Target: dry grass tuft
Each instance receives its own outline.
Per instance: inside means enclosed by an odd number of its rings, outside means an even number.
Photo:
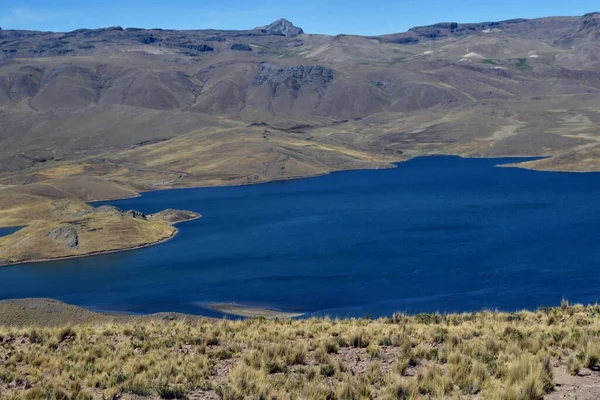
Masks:
[[[392,317],[373,320],[350,319],[346,320],[318,319],[293,320],[189,321],[138,320],[130,322],[102,322],[48,327],[0,327],[0,391],[2,398],[50,399],[187,398],[206,392],[223,399],[269,398],[286,399],[396,399],[431,398],[541,399],[554,388],[553,365],[564,364],[571,374],[577,374],[582,367],[597,368],[599,363],[600,307],[563,304],[560,308],[518,313],[482,312],[465,314],[408,316],[397,314]]]

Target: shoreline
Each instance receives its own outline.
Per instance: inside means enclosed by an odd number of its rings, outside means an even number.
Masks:
[[[181,318],[212,320],[217,321],[227,319],[227,315],[250,319],[257,318],[264,318],[268,320],[304,320],[314,318],[323,320],[328,319],[353,320],[366,320],[370,321],[393,318],[396,313],[409,318],[425,315],[433,316],[462,315],[470,315],[474,313],[504,314],[511,315],[523,313],[534,313],[541,312],[546,313],[550,310],[560,310],[566,307],[593,308],[600,309],[600,303],[572,303],[564,299],[560,303],[546,306],[540,305],[536,307],[509,310],[497,308],[478,308],[462,311],[420,311],[407,312],[402,310],[372,318],[363,316],[355,317],[328,315],[315,315],[315,312],[287,312],[274,309],[246,306],[235,303],[219,303],[207,302],[203,304],[202,308],[223,313],[224,317],[209,316],[204,313],[188,313],[176,311],[161,311],[141,313],[122,311],[94,309],[49,297],[20,297],[0,299],[0,309],[5,305],[13,305],[23,312],[35,311],[49,316],[70,310],[75,310],[102,317],[144,319],[168,316],[177,316]],[[45,310],[39,304],[50,305],[55,309]],[[3,325],[2,316],[0,312],[0,326]]]
[[[343,169],[337,169],[322,173],[312,175],[277,178],[259,182],[242,183],[215,185],[202,185],[165,187],[156,189],[144,190],[139,191],[138,195],[134,196],[111,199],[97,200],[85,201],[86,204],[92,205],[92,203],[134,199],[142,196],[143,194],[148,193],[173,190],[198,189],[219,188],[229,188],[247,186],[268,184],[296,180],[316,178],[321,177],[340,172],[365,171],[372,171],[384,169],[390,169],[397,168],[397,163],[405,162],[411,159],[390,162],[389,167],[379,168],[365,168]]]
[[[210,188],[223,188],[249,186],[275,183],[296,180],[316,178],[326,176],[334,173],[358,171],[373,171],[385,169],[393,169],[398,167],[398,164],[408,162],[416,158],[433,157],[456,157],[464,159],[507,159],[511,158],[533,159],[521,162],[524,163],[546,158],[552,158],[553,156],[544,155],[542,156],[526,155],[506,156],[489,156],[483,157],[454,154],[433,153],[413,156],[403,159],[394,160],[389,162],[387,167],[377,168],[362,168],[336,169],[326,172],[312,175],[284,177],[280,178],[269,179],[265,181],[257,182],[227,184],[209,185],[175,186],[144,190],[139,190],[135,196],[103,199],[85,201],[86,204],[92,205],[93,203],[115,201],[133,199],[141,197],[146,193],[174,190]],[[592,173],[597,171],[577,171],[545,170],[537,170],[520,166],[519,163],[509,163],[505,164],[497,164],[499,168],[504,166],[540,172],[575,172]]]

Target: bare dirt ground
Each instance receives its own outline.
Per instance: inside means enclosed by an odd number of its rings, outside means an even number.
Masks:
[[[577,376],[573,376],[567,373],[565,365],[561,365],[553,368],[554,379],[556,384],[554,392],[544,397],[549,400],[565,399],[578,400],[595,400],[600,399],[600,372],[597,370],[582,369]]]

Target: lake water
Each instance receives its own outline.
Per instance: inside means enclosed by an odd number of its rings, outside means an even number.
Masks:
[[[151,213],[167,208],[189,209],[204,214],[202,219],[178,225],[180,232],[172,241],[143,249],[86,258],[0,268],[0,298],[50,297],[98,310],[144,313],[171,311],[219,316],[205,308],[207,302],[228,302],[302,312],[343,316],[390,315],[394,312],[466,311],[487,308],[510,310],[558,305],[563,297],[573,302],[595,303],[600,297],[600,174],[553,173],[493,167],[515,159],[463,159],[455,157],[426,157],[399,164],[397,169],[341,172],[321,177],[248,186],[161,191],[148,193],[139,198],[101,203]]]
[[[20,229],[22,228],[20,227],[11,227],[7,228],[0,228],[0,237],[9,235],[15,232]]]

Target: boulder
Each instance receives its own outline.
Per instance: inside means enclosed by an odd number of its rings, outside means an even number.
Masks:
[[[56,241],[64,244],[65,248],[70,249],[74,249],[78,248],[79,243],[78,238],[78,234],[76,228],[70,225],[63,225],[54,229],[47,234],[47,236]]]
[[[145,214],[141,212],[134,210],[130,210],[126,212],[125,211],[125,215],[131,217],[135,219],[138,219],[147,220],[147,218]]]

